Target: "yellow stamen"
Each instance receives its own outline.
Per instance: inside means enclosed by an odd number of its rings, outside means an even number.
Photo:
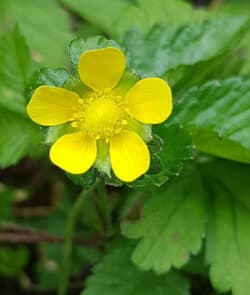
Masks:
[[[110,89],[106,89],[106,90],[98,92],[93,92],[88,96],[78,101],[78,106],[73,116],[73,121],[71,125],[74,127],[79,127],[79,129],[84,131],[91,137],[97,140],[104,139],[108,142],[110,137],[120,133],[124,127],[127,123],[128,113],[127,115],[126,108],[127,108],[124,101],[122,97],[114,95]]]

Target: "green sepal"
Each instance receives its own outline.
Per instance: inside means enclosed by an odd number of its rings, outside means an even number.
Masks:
[[[97,48],[113,47],[120,48],[120,46],[115,41],[106,39],[105,37],[101,36],[94,36],[96,37],[88,38],[89,39],[78,38],[74,39],[70,44],[69,49],[69,55],[71,63],[73,74],[77,74],[78,63],[80,58],[81,54],[88,50],[99,49]]]
[[[83,174],[74,174],[66,173],[66,175],[69,179],[70,180],[76,185],[82,187],[86,189],[90,188],[95,182],[96,180],[96,176],[97,174],[95,169],[93,168],[92,168],[85,173]]]
[[[26,96],[28,100],[30,99],[35,89],[43,85],[61,87],[63,87],[64,84],[69,77],[69,73],[64,69],[63,68],[59,68],[55,69],[47,67],[42,68],[33,74],[29,87],[26,90]]]

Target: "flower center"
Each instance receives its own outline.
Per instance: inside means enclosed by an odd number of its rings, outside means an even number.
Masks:
[[[109,138],[121,132],[123,128],[127,123],[128,115],[126,111],[126,106],[124,101],[122,97],[114,95],[110,90],[106,90],[101,92],[93,92],[88,96],[84,98],[79,100],[79,103],[75,110],[72,126],[84,131],[91,137],[97,139],[104,139],[109,142]]]

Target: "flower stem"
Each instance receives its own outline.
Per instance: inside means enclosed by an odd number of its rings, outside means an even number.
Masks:
[[[71,270],[71,263],[72,249],[74,233],[75,226],[80,213],[85,202],[85,200],[96,188],[99,184],[99,181],[96,181],[94,185],[87,190],[84,190],[77,199],[72,208],[69,214],[68,219],[65,230],[65,240],[63,248],[61,267],[60,266],[59,284],[58,295],[66,295],[67,293],[69,278]]]

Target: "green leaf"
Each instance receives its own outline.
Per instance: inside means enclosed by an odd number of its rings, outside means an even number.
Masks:
[[[7,35],[1,40],[0,51],[0,56],[1,60],[0,67],[0,140],[0,167],[3,168],[16,163],[18,160],[27,155],[40,153],[41,148],[39,148],[41,141],[41,135],[39,127],[37,126],[27,118],[25,110],[26,103],[25,98],[25,88],[30,78],[32,68],[32,64],[28,48],[23,37],[20,34],[18,28],[14,28],[14,30]]]
[[[228,15],[232,16],[237,15],[245,15],[249,17],[250,17],[250,4],[248,0],[244,0],[232,1],[228,0],[226,1],[222,1],[217,9],[214,13],[215,17],[219,17],[222,15]],[[241,45],[244,49],[243,53],[248,57],[245,62],[242,70],[242,74],[250,74],[250,61],[249,57],[250,51],[250,33],[248,29],[248,32],[243,40],[242,39]]]
[[[237,49],[235,50],[231,50],[205,61],[200,62],[192,65],[182,65],[168,71],[164,74],[163,78],[165,78],[171,86],[173,93],[174,98],[177,99],[190,88],[194,86],[199,86],[205,83],[203,81],[208,81],[216,79],[223,80],[229,77],[240,75],[242,68],[246,61],[241,49]],[[230,60],[230,63],[227,61]]]
[[[23,157],[27,155],[35,155],[41,153],[42,148],[41,141],[41,133],[40,128],[28,119],[27,119],[22,116],[9,111],[3,108],[0,108],[0,127],[1,125],[0,134],[0,167],[3,168],[15,164]]]
[[[69,20],[66,14],[54,0],[45,0],[41,1],[25,0],[21,1],[17,0],[1,0],[0,9],[2,13],[2,17],[0,21],[0,33],[10,29],[17,23],[20,27],[21,32],[22,32],[27,40],[28,44],[31,49],[32,55],[37,62],[51,66],[62,66],[66,64],[67,50],[66,52],[67,45],[74,36],[70,31]]]
[[[179,268],[188,262],[190,253],[195,254],[199,251],[201,244],[205,228],[205,193],[203,189],[199,173],[194,169],[188,166],[178,178],[173,179],[162,189],[153,192],[151,197],[145,204],[143,210],[143,217],[136,223],[126,223],[122,224],[122,231],[124,235],[130,238],[140,240],[132,255],[132,259],[134,263],[144,270],[152,269],[159,274],[166,272],[173,266]]]
[[[248,17],[224,17],[226,18],[207,20],[200,24],[194,24],[184,25],[178,28],[159,26],[154,27],[146,36],[141,32],[137,30],[133,30],[126,33],[121,42],[131,52],[131,62],[132,66],[137,72],[143,76],[162,75],[168,70],[173,69],[181,65],[190,65],[207,60],[217,55],[222,54],[226,50],[236,45],[238,40],[243,36],[248,26]]]
[[[179,274],[175,272],[171,272],[166,275],[158,276],[151,272],[141,272],[130,262],[131,249],[125,247],[113,250],[110,254],[105,257],[103,262],[99,263],[94,269],[93,274],[87,281],[87,288],[80,294],[85,295],[93,295],[97,294],[108,295],[126,295],[130,294],[143,295],[163,295],[167,294],[176,295],[189,295],[189,289],[187,281]]]
[[[209,82],[199,87],[190,88],[176,103],[174,113],[172,117],[174,123],[180,123],[187,129],[192,132],[194,142],[199,150],[225,158],[250,163],[250,90],[250,81],[245,81],[238,78],[231,78],[221,82],[215,81]]]
[[[213,285],[221,292],[226,292],[231,289],[234,295],[248,295],[250,288],[250,242],[249,238],[250,218],[249,178],[250,170],[250,166],[227,161],[216,160],[201,165],[201,170],[205,178],[206,185],[210,194],[209,197],[209,219],[207,224],[206,253],[206,260],[210,267],[210,277]]]
[[[182,22],[186,22],[190,20],[199,19],[203,17],[205,13],[198,10],[193,10],[191,5],[183,1],[177,0],[172,0],[167,2],[164,0],[137,0],[135,4],[130,3],[126,0],[109,0],[108,5],[106,0],[94,0],[90,1],[86,0],[61,0],[62,3],[77,13],[92,24],[100,28],[112,36],[116,37],[124,33],[133,27],[137,27],[145,31],[149,30],[154,25],[157,23],[170,24],[178,24]]]
[[[5,36],[0,40],[0,61],[1,59],[0,68],[0,107],[3,107],[21,114],[25,114],[25,101],[24,94],[25,88],[30,78],[32,70],[32,63],[30,55],[29,50],[23,37],[20,33],[17,27],[14,30]]]

